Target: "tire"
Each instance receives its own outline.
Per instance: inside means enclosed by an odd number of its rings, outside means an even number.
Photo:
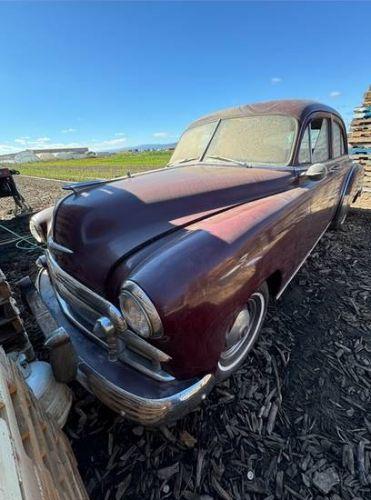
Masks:
[[[344,224],[349,212],[350,206],[350,199],[349,195],[345,195],[342,200],[340,205],[333,219],[331,227],[335,230],[344,230]]]
[[[265,318],[269,301],[269,292],[267,284],[263,283],[250,297],[246,305],[238,312],[234,323],[226,336],[225,343],[225,347],[220,356],[216,376],[220,381],[230,376],[242,364],[253,347],[258,337]]]

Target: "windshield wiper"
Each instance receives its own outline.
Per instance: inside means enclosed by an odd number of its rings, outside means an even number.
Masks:
[[[206,158],[209,158],[223,161],[236,164],[242,166],[252,168],[252,165],[248,164],[248,163],[230,158],[225,157],[221,156],[211,156],[207,155]]]
[[[188,162],[197,160],[200,158],[196,157],[191,157],[193,158],[185,158],[177,161],[173,163],[168,163],[167,167],[168,166],[172,166]]]

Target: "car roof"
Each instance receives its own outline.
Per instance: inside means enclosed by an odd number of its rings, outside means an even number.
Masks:
[[[188,128],[192,128],[204,124],[221,119],[228,118],[232,118],[248,116],[280,114],[294,117],[296,119],[301,123],[308,115],[314,112],[324,112],[333,114],[342,119],[339,113],[334,109],[324,104],[315,101],[307,100],[295,100],[277,100],[243,105],[236,107],[224,109],[202,117],[192,123]]]

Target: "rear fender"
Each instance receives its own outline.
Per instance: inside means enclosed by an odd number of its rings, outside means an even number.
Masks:
[[[348,196],[352,203],[359,195],[362,189],[363,168],[360,164],[354,163],[349,173],[345,179],[342,186],[340,196],[337,213],[342,205],[345,198]]]

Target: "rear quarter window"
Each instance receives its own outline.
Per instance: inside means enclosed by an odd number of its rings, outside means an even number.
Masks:
[[[341,127],[338,123],[334,121],[333,124],[332,132],[333,152],[333,157],[336,158],[344,155],[345,153],[345,146],[344,139]]]

